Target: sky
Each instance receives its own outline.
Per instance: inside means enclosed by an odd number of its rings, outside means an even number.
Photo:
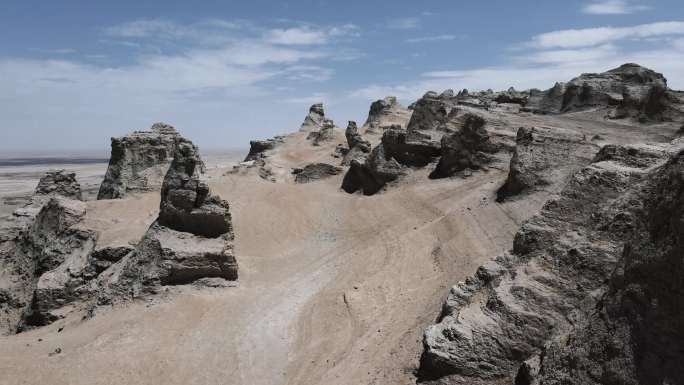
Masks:
[[[171,124],[206,151],[247,147],[250,139],[264,138],[297,130],[312,103],[324,102],[327,115],[343,128],[349,119],[364,124],[371,101],[393,94],[407,105],[429,90],[462,89],[550,88],[556,81],[567,81],[583,72],[601,72],[631,61],[665,74],[672,89],[684,89],[684,5],[681,0],[509,1],[406,0],[324,1],[178,1],[168,0],[70,1],[1,0],[0,5],[0,155],[23,151],[39,153],[93,151],[107,153],[111,137],[146,128],[160,120]]]

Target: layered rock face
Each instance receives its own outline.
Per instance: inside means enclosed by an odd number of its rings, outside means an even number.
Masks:
[[[659,279],[681,267],[681,217],[682,145],[661,148],[661,157],[654,157],[651,151],[624,151],[627,157],[601,157],[572,176],[558,198],[547,202],[540,214],[527,221],[516,235],[512,254],[502,256],[479,268],[476,275],[452,288],[439,322],[425,332],[420,374],[423,382],[445,384],[473,384],[658,383],[671,378],[675,366],[668,363],[681,359],[681,332],[672,328],[681,317],[679,293],[669,298],[659,297],[659,287],[672,286]],[[625,328],[606,319],[599,310],[612,304],[621,309]],[[646,319],[655,319],[663,326],[649,336]],[[650,345],[655,334],[667,341],[659,352]],[[638,362],[653,381],[640,382]],[[627,341],[646,343],[643,357],[636,346]],[[629,295],[621,296],[611,286],[616,284]],[[651,298],[663,298],[665,306],[655,305]],[[635,320],[642,328],[634,328],[626,319]],[[655,357],[668,359],[654,366]],[[600,325],[607,325],[609,332],[602,332]],[[668,154],[676,154],[665,165]]]
[[[82,200],[80,184],[77,182],[75,173],[67,173],[63,170],[57,170],[55,171],[48,171],[40,180],[35,190],[34,194],[43,196],[50,195],[57,195],[72,199]]]
[[[489,136],[485,128],[486,120],[478,115],[468,113],[464,118],[464,123],[460,130],[453,134],[443,136],[441,140],[441,157],[434,171],[430,174],[430,178],[440,178],[452,176],[457,172],[467,169],[480,169],[490,161],[489,153],[496,152],[496,146],[490,141]]]
[[[364,139],[359,132],[356,123],[353,121],[349,121],[345,134],[348,146],[348,148],[343,158],[342,165],[350,165],[352,160],[356,160],[363,163],[371,150],[371,146],[370,142]]]
[[[254,161],[265,157],[266,152],[273,149],[278,145],[284,142],[284,136],[275,136],[274,138],[270,138],[265,140],[254,140],[250,141],[250,149],[248,154],[244,160],[244,162]]]
[[[300,131],[308,132],[311,131],[316,131],[321,129],[325,120],[324,108],[322,103],[318,103],[312,105],[300,128]]]
[[[173,158],[173,154],[176,143],[180,135],[172,126],[162,123],[155,123],[149,131],[137,131],[129,135],[111,139],[111,155],[108,168],[98,193],[98,199],[110,199],[123,198],[130,192],[155,190],[159,188]]]
[[[679,152],[666,165],[656,172],[636,197],[639,203],[625,229],[629,239],[622,251],[622,258],[610,280],[607,291],[592,313],[576,327],[564,343],[555,343],[545,350],[538,381],[544,384],[602,384],[606,383],[637,384],[681,384],[683,380],[684,342],[684,284],[684,193],[684,152]]]
[[[555,193],[559,191],[571,175],[588,164],[599,148],[586,140],[585,136],[573,130],[548,127],[521,127],[517,133],[515,150],[511,159],[508,177],[505,183],[497,192],[497,200],[501,202],[510,197],[543,189]]]
[[[327,178],[338,174],[342,172],[341,168],[329,164],[323,163],[314,163],[308,165],[301,169],[294,169],[292,174],[295,174],[295,183],[301,183],[299,184],[314,182],[318,180]]]
[[[595,107],[608,107],[612,108],[608,116],[612,118],[634,118],[644,121],[653,120],[657,121],[682,119],[684,113],[677,94],[667,88],[667,83],[662,74],[640,66],[636,64],[625,64],[617,68],[600,74],[584,74],[565,84],[559,83],[549,90],[533,97],[530,104],[533,109],[546,113],[560,113],[580,110]]]
[[[73,198],[80,198],[80,188],[73,174],[57,171],[47,173],[40,181],[29,204],[17,210],[7,222],[2,224],[0,245],[0,334],[11,334],[26,328],[46,324],[60,317],[59,309],[81,295],[77,287],[92,276],[88,268],[87,256],[94,246],[97,237],[94,232],[78,227],[86,211],[84,202]]]
[[[107,303],[131,296],[139,296],[149,293],[156,293],[160,286],[185,284],[201,280],[214,278],[228,281],[237,280],[237,262],[233,253],[234,234],[228,203],[211,194],[206,183],[200,179],[201,161],[197,147],[186,139],[181,139],[175,149],[174,159],[164,180],[161,192],[160,212],[157,221],[153,223],[137,247],[103,275],[101,282],[103,289],[99,294],[98,303]]]
[[[405,128],[411,116],[411,110],[402,106],[399,102],[398,104],[396,97],[388,96],[383,99],[377,100],[371,104],[367,119],[363,126],[366,133],[382,133],[385,127],[394,126],[398,125]]]

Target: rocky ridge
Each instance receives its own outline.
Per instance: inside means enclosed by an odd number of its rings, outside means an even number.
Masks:
[[[509,382],[533,384],[541,361],[542,373],[546,360],[545,347],[555,341],[562,341],[575,333],[574,328],[587,322],[607,289],[606,283],[616,270],[625,247],[625,231],[630,232],[641,219],[643,207],[657,204],[653,199],[642,195],[641,191],[650,191],[650,186],[661,179],[660,175],[681,157],[682,144],[674,144],[660,148],[660,157],[654,157],[653,152],[625,151],[627,157],[608,157],[600,152],[592,164],[575,173],[557,198],[547,202],[540,214],[527,221],[516,235],[512,254],[503,255],[478,269],[477,274],[452,289],[439,322],[426,331],[424,341],[425,349],[421,362],[421,378],[428,383],[453,384],[477,384]],[[555,384],[561,377],[550,375]],[[676,172],[667,171],[668,175],[678,177]],[[669,155],[673,157],[664,167]]]

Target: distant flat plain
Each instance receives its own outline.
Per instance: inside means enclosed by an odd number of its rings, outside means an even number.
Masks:
[[[0,155],[0,216],[10,215],[16,208],[23,206],[29,199],[40,178],[49,170],[63,169],[69,172],[75,172],[82,189],[85,200],[96,199],[98,189],[106,171],[109,159],[109,152],[103,152],[97,153],[91,152],[76,152],[68,154],[50,155],[31,153]],[[221,167],[240,162],[247,152],[247,149],[228,149],[224,150],[212,150],[203,155],[208,168]]]

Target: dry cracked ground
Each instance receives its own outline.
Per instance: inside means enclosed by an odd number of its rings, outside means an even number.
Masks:
[[[0,339],[0,384],[341,384],[572,384],[682,384],[675,365],[663,366],[660,377],[635,353],[611,367],[629,374],[617,378],[609,367],[576,367],[554,340],[581,345],[601,334],[584,327],[597,307],[622,289],[613,287],[613,270],[630,271],[618,264],[629,229],[641,229],[638,219],[606,235],[585,223],[582,211],[602,212],[629,193],[641,201],[667,201],[657,187],[676,178],[681,142],[676,141],[682,122],[681,93],[662,94],[658,77],[639,67],[622,67],[596,83],[580,78],[545,91],[429,93],[406,109],[392,97],[373,103],[367,123],[342,129],[324,117],[323,105],[313,105],[299,131],[253,144],[245,162],[207,157],[200,161],[193,146],[169,125],[156,124],[150,131],[112,140],[112,158],[97,198],[73,196],[81,176],[62,173],[42,182],[24,210],[7,218],[2,242],[0,284],[3,335]],[[658,338],[670,340],[668,360],[681,359],[682,333],[670,330],[681,318],[681,301],[672,300],[668,311],[655,317],[666,324]],[[572,274],[552,276],[540,249],[573,251]],[[600,245],[617,256],[581,260],[586,248],[566,244]],[[570,291],[543,289],[541,275],[575,286]],[[675,217],[670,231],[674,250],[681,250],[683,235]],[[555,237],[530,242],[540,227],[552,229]],[[609,182],[587,192],[579,177]],[[618,211],[634,218],[648,217],[651,207],[646,203],[640,212]],[[620,354],[589,356],[589,361],[608,362]],[[574,227],[566,229],[550,219],[553,213]],[[633,326],[620,329],[625,341],[637,330]],[[673,298],[681,298],[683,286],[674,285]],[[574,277],[593,274],[589,283]],[[676,257],[667,265],[682,269]],[[487,268],[496,257],[501,268]],[[681,202],[683,189],[670,200]],[[516,322],[535,324],[530,331]],[[676,204],[668,212],[682,213]]]

